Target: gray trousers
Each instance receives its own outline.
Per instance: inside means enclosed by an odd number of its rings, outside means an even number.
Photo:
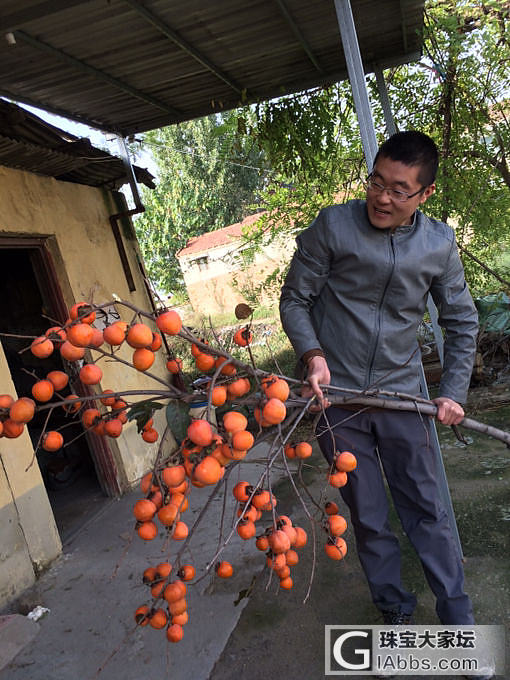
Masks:
[[[383,411],[356,413],[342,408],[330,407],[319,421],[316,432],[322,452],[328,461],[332,462],[335,446],[337,451],[350,450],[357,458],[357,468],[348,474],[348,483],[339,490],[349,509],[360,561],[368,581],[374,603],[380,610],[391,610],[411,614],[416,605],[416,597],[401,586],[401,559],[399,543],[390,527],[388,519],[388,503],[381,468],[384,472],[394,504],[404,530],[419,556],[429,585],[436,598],[436,612],[442,624],[474,624],[471,600],[463,591],[464,575],[460,555],[450,527],[447,515],[439,497],[435,468],[435,457],[430,442],[430,420],[415,413]]]

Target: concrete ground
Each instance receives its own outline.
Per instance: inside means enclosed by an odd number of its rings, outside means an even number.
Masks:
[[[162,631],[133,626],[134,608],[149,601],[147,588],[140,582],[143,569],[165,560],[167,550],[162,539],[146,544],[133,534],[132,505],[141,495],[135,492],[115,501],[107,500],[64,544],[64,553],[8,613],[25,612],[40,604],[51,611],[39,621],[39,632],[0,673],[0,680],[96,680],[109,679],[136,680],[147,676],[182,680],[265,680],[272,677],[317,680],[324,677],[324,624],[380,624],[358,562],[351,533],[347,530],[348,556],[340,563],[325,558],[320,535],[310,595],[303,603],[310,584],[313,561],[312,543],[300,551],[300,563],[291,569],[295,585],[291,591],[281,590],[264,565],[264,555],[236,536],[223,555],[233,563],[236,575],[226,582],[209,575],[188,589],[190,618],[183,641],[176,645],[168,644]],[[466,587],[473,600],[478,623],[508,624],[510,609],[510,452],[503,444],[477,435],[469,447],[458,446],[450,428],[440,429],[440,438],[465,556]],[[405,537],[401,536],[405,584],[417,594],[416,624],[436,624],[433,599],[416,558]],[[223,499],[214,500],[191,546],[189,556],[199,571],[215,553],[218,543],[219,522]],[[282,472],[275,473],[274,490],[279,500],[278,510],[309,529],[304,512],[288,480],[282,480]],[[305,472],[305,480],[315,497],[324,489],[325,466],[318,452]],[[510,430],[510,407],[482,414],[479,419]],[[208,490],[193,489],[186,519],[190,525],[199,514]],[[242,477],[254,481],[261,472],[261,466],[242,464]],[[227,526],[232,518],[231,497],[228,493]],[[337,493],[328,489],[326,498],[337,500]],[[238,472],[231,473],[237,482]]]

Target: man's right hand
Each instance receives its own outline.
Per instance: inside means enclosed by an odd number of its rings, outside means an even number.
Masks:
[[[315,393],[321,408],[328,408],[330,404],[319,386],[320,384],[329,385],[331,380],[329,369],[325,358],[321,356],[313,356],[307,365],[307,379],[309,386],[302,387],[301,395],[306,398],[310,398]],[[309,410],[320,410],[317,406],[312,406]]]

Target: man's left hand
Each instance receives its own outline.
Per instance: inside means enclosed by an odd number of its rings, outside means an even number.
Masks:
[[[436,405],[438,410],[436,418],[444,425],[456,425],[460,423],[464,417],[465,413],[461,405],[449,398],[445,397],[439,397],[432,400]]]

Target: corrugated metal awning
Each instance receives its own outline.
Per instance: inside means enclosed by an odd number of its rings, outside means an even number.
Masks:
[[[101,186],[115,190],[129,181],[125,166],[122,160],[100,149],[93,147],[88,139],[75,137],[47,123],[31,113],[17,106],[0,100],[0,165],[53,177],[60,180],[95,186]],[[134,166],[137,180],[152,188],[154,187],[152,175],[146,170]]]
[[[202,0],[62,0],[2,0],[0,12],[0,95],[33,105],[100,128],[127,135],[235,107],[246,101],[260,101],[346,78],[346,68],[333,0],[224,0],[213,2]],[[424,0],[351,0],[363,62],[367,70],[413,61],[420,56]]]

